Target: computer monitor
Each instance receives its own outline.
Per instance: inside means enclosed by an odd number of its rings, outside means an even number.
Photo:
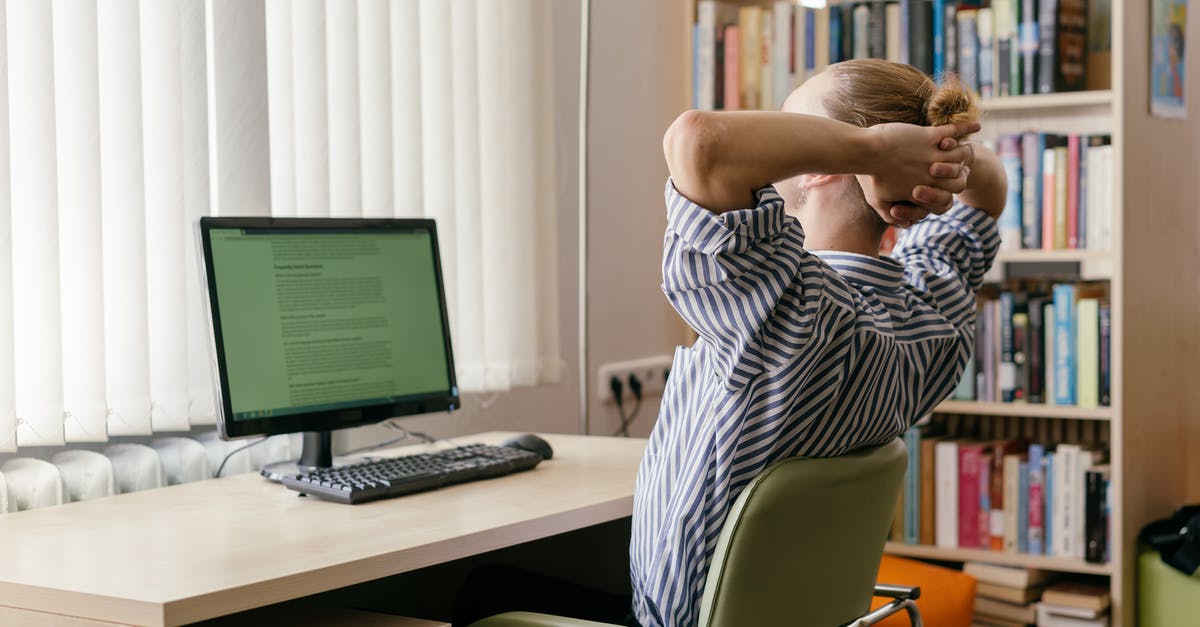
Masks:
[[[200,219],[199,232],[213,343],[219,431],[222,438],[304,432],[304,444],[297,471],[333,465],[330,431],[383,421],[398,416],[454,410],[459,404],[435,223],[426,219],[331,219],[209,217]],[[277,479],[288,471],[276,469],[262,474]]]

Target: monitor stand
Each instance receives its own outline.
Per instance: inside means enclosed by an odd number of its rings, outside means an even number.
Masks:
[[[310,472],[316,469],[350,464],[366,460],[360,457],[340,457],[335,460],[332,453],[332,432],[325,431],[304,432],[301,455],[298,461],[277,462],[264,466],[260,472],[262,476],[272,481],[280,482],[285,476],[293,475],[303,472]]]

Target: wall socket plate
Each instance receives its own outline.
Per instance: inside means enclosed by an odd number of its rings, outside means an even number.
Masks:
[[[630,400],[634,398],[629,389],[629,375],[636,375],[642,383],[643,397],[660,395],[664,388],[668,372],[674,361],[672,355],[659,355],[621,362],[615,362],[601,365],[598,370],[597,393],[600,400],[606,402],[613,402],[610,380],[615,376],[621,380],[624,387],[623,398]]]

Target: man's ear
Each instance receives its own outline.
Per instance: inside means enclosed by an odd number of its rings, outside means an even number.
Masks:
[[[812,189],[812,188],[830,184],[842,178],[842,175],[822,174],[803,174],[798,177],[798,184],[805,189]]]

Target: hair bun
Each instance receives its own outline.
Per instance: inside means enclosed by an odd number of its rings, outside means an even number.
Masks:
[[[926,118],[931,126],[974,121],[978,119],[978,112],[976,99],[973,93],[963,86],[956,76],[951,73],[942,77],[941,85],[934,90],[926,105]]]

